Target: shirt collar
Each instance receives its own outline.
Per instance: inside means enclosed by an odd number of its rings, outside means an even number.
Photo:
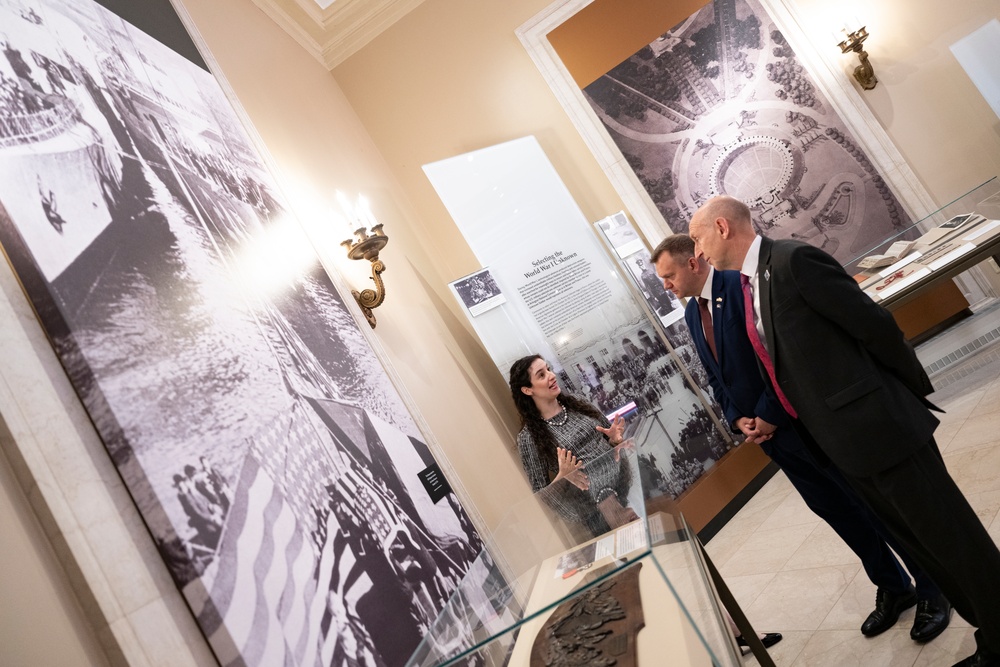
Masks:
[[[714,274],[714,267],[709,265],[709,270],[707,278],[702,290],[700,297],[705,299],[710,303],[712,300],[712,294]]]
[[[759,259],[761,248],[762,237],[756,234],[747,252],[742,266],[740,272],[744,275],[751,279],[755,278],[758,269]]]

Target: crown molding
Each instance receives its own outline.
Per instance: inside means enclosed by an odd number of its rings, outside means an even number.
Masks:
[[[326,9],[321,8],[314,0],[252,0],[254,4],[276,23],[309,53],[330,71],[362,48],[404,16],[421,4],[424,0],[336,0]]]

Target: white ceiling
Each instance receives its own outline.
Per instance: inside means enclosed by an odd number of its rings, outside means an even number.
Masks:
[[[424,0],[252,0],[255,4],[319,61],[331,70],[401,18],[421,4]]]

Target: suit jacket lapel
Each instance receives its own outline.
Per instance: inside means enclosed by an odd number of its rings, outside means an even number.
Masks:
[[[709,309],[712,314],[713,331],[717,356],[717,363],[720,369],[722,368],[724,343],[722,333],[723,329],[722,314],[723,316],[722,308],[716,306],[721,303],[723,295],[723,278],[720,271],[713,271],[712,298]]]
[[[765,344],[772,361],[776,365],[775,354],[775,344],[772,324],[771,301],[771,253],[773,242],[766,237],[762,237],[760,256],[758,264],[758,284],[760,304],[760,315],[765,336]]]

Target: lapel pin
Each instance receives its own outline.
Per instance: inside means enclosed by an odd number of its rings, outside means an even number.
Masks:
[[[765,269],[764,276],[766,281],[769,281],[770,274],[768,269]]]

